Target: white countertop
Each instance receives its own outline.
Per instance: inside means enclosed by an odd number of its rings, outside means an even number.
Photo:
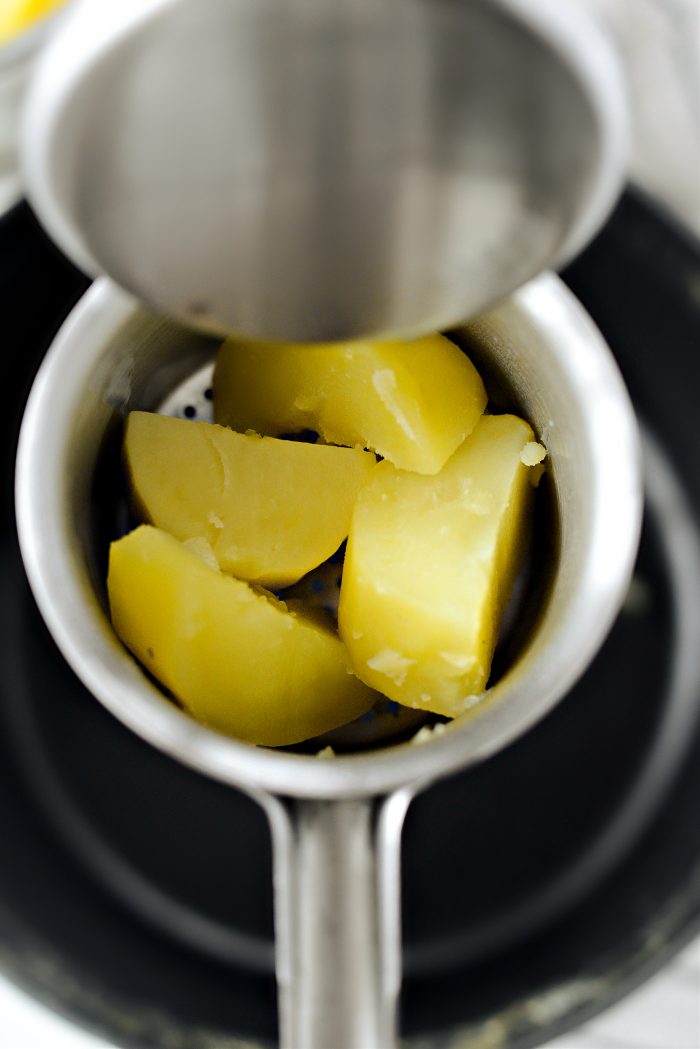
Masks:
[[[671,966],[621,1003],[613,1007],[579,1030],[549,1043],[547,1049],[700,1049],[700,938],[677,958]],[[106,1049],[106,1043],[92,1034],[78,1029],[42,1006],[7,982],[0,981],[0,1044],[3,1049]]]
[[[700,1049],[700,939],[698,939],[665,970],[623,1001],[577,1031],[549,1043],[546,1049]]]

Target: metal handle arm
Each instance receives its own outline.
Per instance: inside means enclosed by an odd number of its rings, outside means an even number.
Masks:
[[[396,1041],[396,1010],[401,977],[400,944],[400,843],[402,823],[411,795],[407,790],[385,798],[326,801],[272,799],[267,808],[273,834],[276,924],[277,977],[279,990],[281,1046],[285,1049],[392,1049]]]

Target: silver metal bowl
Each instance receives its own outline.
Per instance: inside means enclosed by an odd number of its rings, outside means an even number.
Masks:
[[[107,280],[97,282],[66,321],[41,369],[30,398],[21,435],[17,469],[18,528],[24,561],[39,607],[66,659],[93,694],[126,725],[157,747],[194,768],[248,792],[264,806],[271,823],[275,847],[277,962],[283,1042],[295,1047],[336,1046],[388,1047],[392,1042],[395,1004],[400,981],[399,848],[403,816],[414,793],[444,775],[489,757],[540,719],[577,679],[605,637],[627,587],[637,546],[641,513],[641,488],[637,431],[631,406],[613,359],[593,323],[556,276],[544,275],[455,334],[489,373],[502,378],[548,449],[557,523],[551,537],[552,581],[523,651],[476,708],[424,745],[399,744],[325,761],[299,754],[256,748],[218,734],[197,723],[166,700],[117,639],[110,624],[105,593],[105,509],[118,483],[118,441],[122,419],[129,410],[154,408],[173,389],[212,358],[218,343],[154,316]]]

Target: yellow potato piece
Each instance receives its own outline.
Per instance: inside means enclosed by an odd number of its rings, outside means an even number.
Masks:
[[[289,585],[332,555],[346,538],[357,491],[376,466],[374,455],[358,449],[339,448],[239,434],[215,424],[183,420],[144,412],[131,412],[127,422],[124,447],[133,496],[144,519],[183,541],[200,537],[206,539],[221,567],[242,579],[276,587]]]
[[[368,710],[378,697],[352,674],[347,653],[340,639],[324,625],[288,611],[282,602],[218,571],[168,534],[150,526],[142,526],[110,546],[108,590],[113,625],[118,636],[147,669],[181,702],[195,718],[222,732],[251,743],[274,746],[296,743],[351,721]]]
[[[406,705],[453,717],[469,708],[486,687],[501,615],[521,561],[528,507],[533,490],[520,452],[534,437],[528,424],[513,416],[485,416],[438,475],[424,478],[381,463],[357,498],[349,536],[342,581],[339,614],[340,631],[359,677],[386,695]]]
[[[1,0],[0,5],[0,44],[28,30],[37,22],[62,5],[67,0]]]
[[[229,339],[219,351],[214,378],[215,420],[233,428],[274,435],[308,429],[316,431],[329,443],[370,448],[401,468],[429,474],[438,472],[478,421],[488,398],[476,369],[458,347],[442,335],[436,334],[410,341],[362,342],[327,345],[284,345]]]

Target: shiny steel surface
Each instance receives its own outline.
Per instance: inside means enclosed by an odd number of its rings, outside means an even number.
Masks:
[[[578,677],[605,635],[624,593],[637,541],[641,503],[637,434],[631,407],[617,370],[597,329],[558,279],[546,274],[462,330],[483,354],[506,370],[536,431],[547,446],[556,483],[561,535],[558,571],[546,612],[522,661],[491,691],[491,699],[425,747],[403,746],[331,762],[247,746],[204,729],[162,699],[114,637],[105,609],[104,588],[93,547],[95,509],[90,490],[104,438],[132,408],[148,408],[160,402],[172,387],[211,358],[217,344],[155,317],[106,280],[97,282],[66,322],[39,372],[27,409],[19,448],[17,487],[19,532],[25,562],[39,605],[58,643],[86,685],[124,721],[161,748],[226,782],[307,797],[354,797],[391,790],[435,775],[434,753],[440,753],[439,769],[444,773],[494,752],[539,718]]]
[[[638,438],[631,407],[618,371],[597,329],[556,277],[544,275],[459,332],[481,360],[507,376],[523,409],[548,449],[556,494],[560,532],[552,590],[526,650],[473,713],[450,724],[444,734],[420,746],[404,744],[327,761],[249,746],[209,731],[166,701],[116,639],[107,614],[97,538],[100,485],[117,483],[106,471],[107,444],[127,410],[159,405],[167,393],[209,361],[217,344],[153,316],[105,279],[96,284],[66,322],[40,371],[27,408],[19,449],[17,487],[18,524],[23,556],[38,604],[63,654],[90,690],[123,722],[155,746],[207,774],[250,792],[268,811],[276,845],[277,951],[284,1044],[299,1049],[319,1049],[326,1046],[386,1049],[390,1042],[399,971],[398,851],[402,818],[412,793],[441,776],[491,755],[542,717],[577,679],[605,636],[626,589],[637,545],[641,508]],[[337,973],[332,1000],[323,973]],[[361,1015],[361,1032],[347,1017]]]
[[[207,329],[292,341],[347,339],[382,332],[407,333],[451,326],[484,309],[545,268],[571,256],[601,224],[619,189],[625,161],[625,112],[618,66],[606,39],[576,6],[555,0],[415,0],[154,0],[83,0],[43,60],[26,113],[24,167],[31,200],[58,243],[91,274],[103,272],[156,309]]]

